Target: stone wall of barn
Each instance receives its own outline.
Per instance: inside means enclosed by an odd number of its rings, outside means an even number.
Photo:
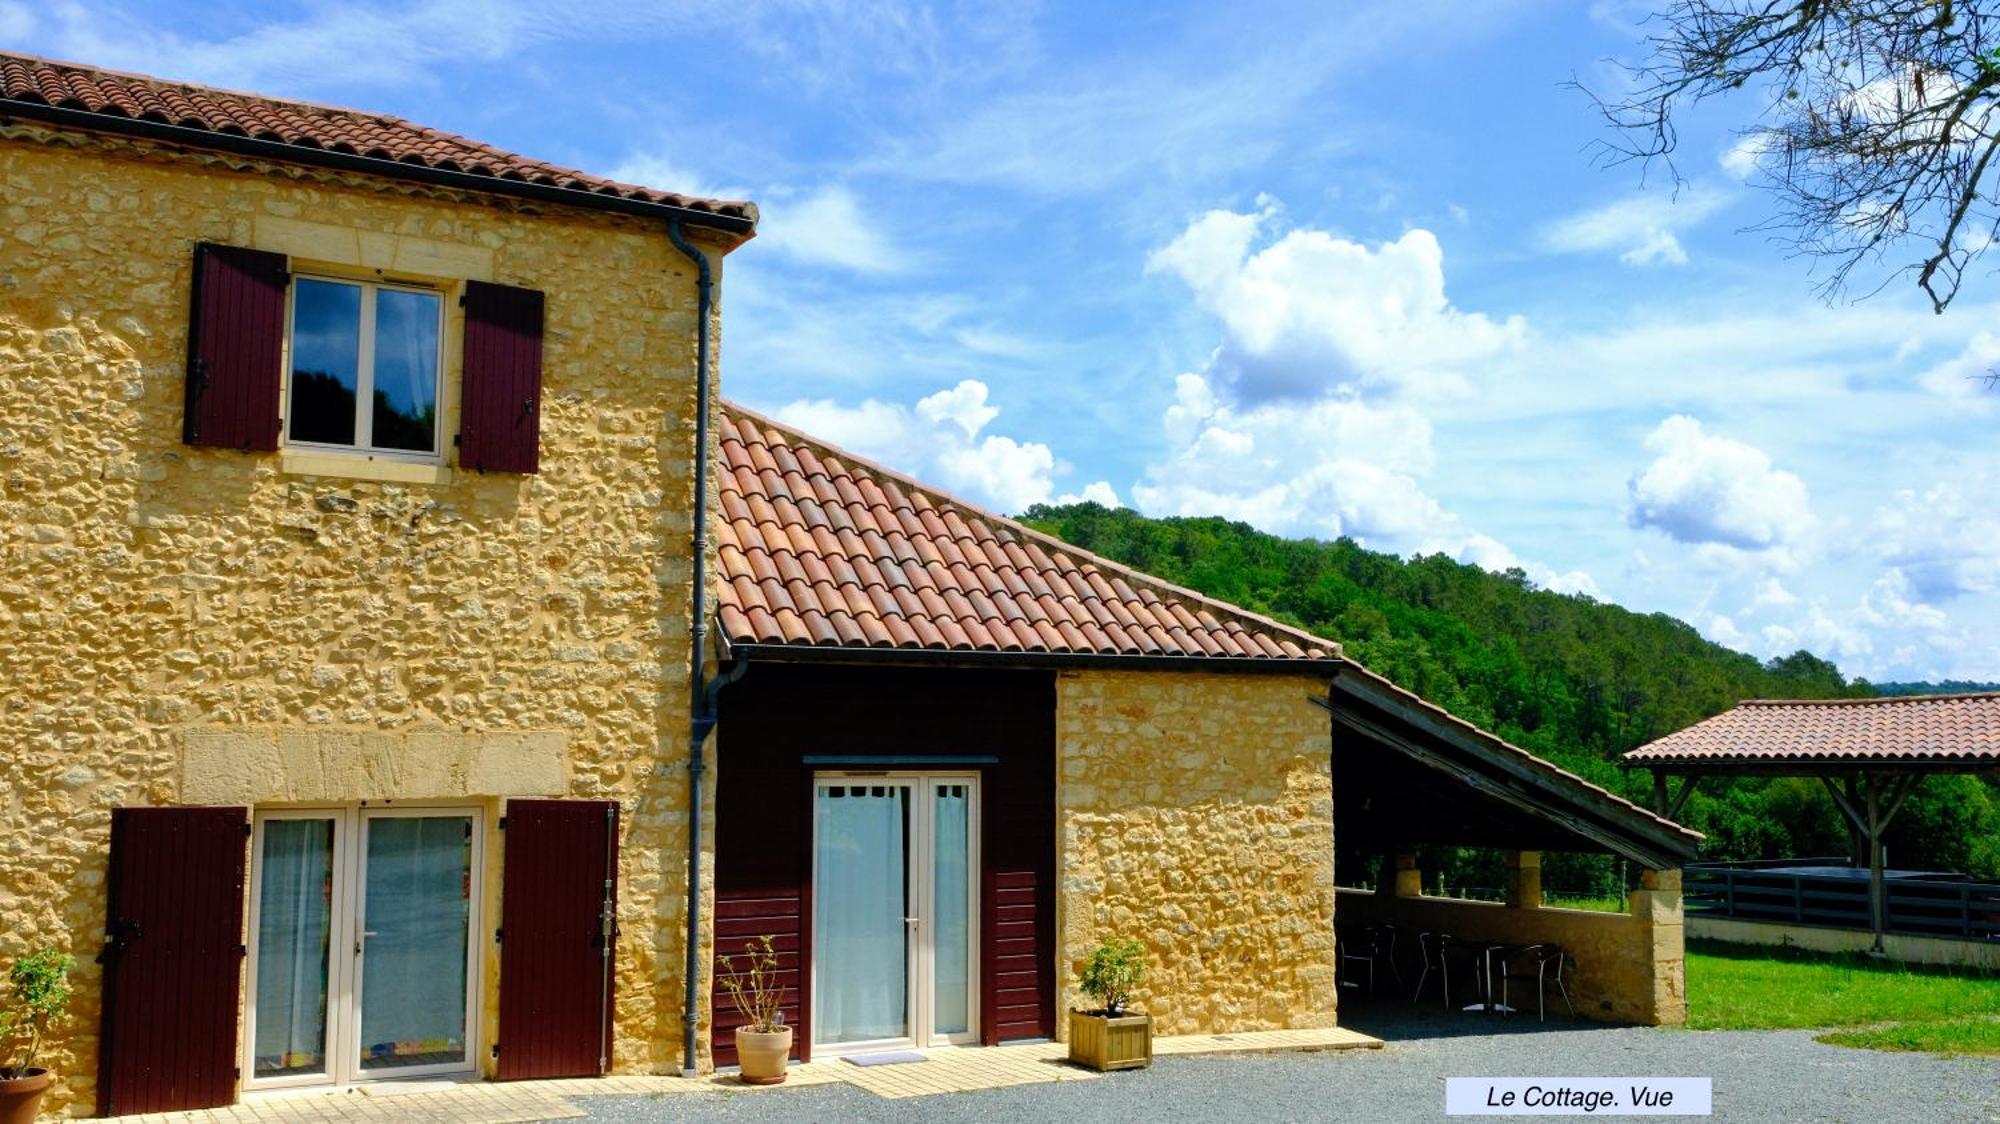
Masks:
[[[1151,973],[1137,1004],[1155,1017],[1156,1034],[1182,1034],[1335,1026],[1336,1002],[1329,719],[1307,696],[1325,694],[1323,681],[1252,673],[1064,672],[1057,681],[1058,1007],[1091,1007],[1075,986],[1083,959],[1104,938],[1136,938],[1145,945]]]
[[[13,125],[0,127],[0,681],[0,760],[0,962],[49,944],[77,954],[77,1002],[46,1058],[62,1078],[53,1106],[87,1112],[94,1078],[109,815],[113,806],[458,797],[486,804],[489,832],[507,795],[618,799],[624,806],[614,1069],[678,1069],[686,813],[685,753],[694,379],[695,275],[658,226],[550,206],[538,212],[353,178],[268,168]],[[540,475],[518,476],[421,467],[187,447],[180,442],[193,246],[199,240],[283,252],[301,266],[419,280],[448,293],[442,433],[455,433],[456,288],[473,279],[537,288],[548,294]],[[489,835],[486,916],[495,917],[504,839]],[[485,957],[486,1045],[493,1040],[499,947]]]

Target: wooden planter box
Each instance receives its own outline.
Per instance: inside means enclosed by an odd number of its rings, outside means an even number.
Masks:
[[[1152,1059],[1152,1018],[1146,1014],[1130,1014],[1114,1017],[1072,1010],[1069,1014],[1069,1061],[1101,1071],[1148,1067]]]

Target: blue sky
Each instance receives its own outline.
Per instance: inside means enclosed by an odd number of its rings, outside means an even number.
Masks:
[[[516,4],[505,0],[403,0],[397,3],[0,4],[0,45],[149,73],[390,112],[557,162],[665,188],[755,198],[765,214],[763,235],[728,260],[723,375],[727,394],[999,510],[1083,495],[1159,514],[1226,514],[1287,535],[1350,535],[1384,551],[1442,551],[1491,567],[1520,566],[1542,584],[1685,618],[1712,638],[1764,657],[1806,646],[1870,678],[2000,678],[1999,400],[1978,377],[2000,363],[2000,283],[1982,276],[1939,318],[1900,280],[1866,300],[1824,303],[1813,267],[1748,231],[1771,207],[1733,130],[1755,112],[1749,100],[1687,119],[1677,194],[1663,176],[1592,166],[1599,119],[1568,79],[1608,85],[1639,44],[1644,5],[1434,3],[927,6],[793,2]]]

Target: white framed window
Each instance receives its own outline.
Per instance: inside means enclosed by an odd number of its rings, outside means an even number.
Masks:
[[[399,459],[436,462],[441,458],[440,435],[445,304],[443,292],[419,286],[299,273],[291,284],[287,347],[289,357],[284,417],[286,446],[311,450],[348,451]]]
[[[243,1064],[246,1090],[475,1072],[478,1067],[484,812],[476,806],[345,806],[259,810],[254,818]]]

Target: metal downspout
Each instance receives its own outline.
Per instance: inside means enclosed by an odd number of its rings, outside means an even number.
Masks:
[[[698,989],[697,984],[701,891],[701,814],[703,798],[704,742],[715,724],[713,692],[707,689],[704,671],[707,642],[706,580],[707,524],[707,486],[709,479],[709,418],[711,406],[710,323],[712,304],[712,271],[707,257],[685,237],[679,217],[669,220],[668,235],[675,247],[697,266],[697,355],[695,457],[693,517],[693,582],[690,633],[690,698],[691,718],[688,766],[689,800],[683,1030],[684,1046],[683,1076],[697,1076]]]

